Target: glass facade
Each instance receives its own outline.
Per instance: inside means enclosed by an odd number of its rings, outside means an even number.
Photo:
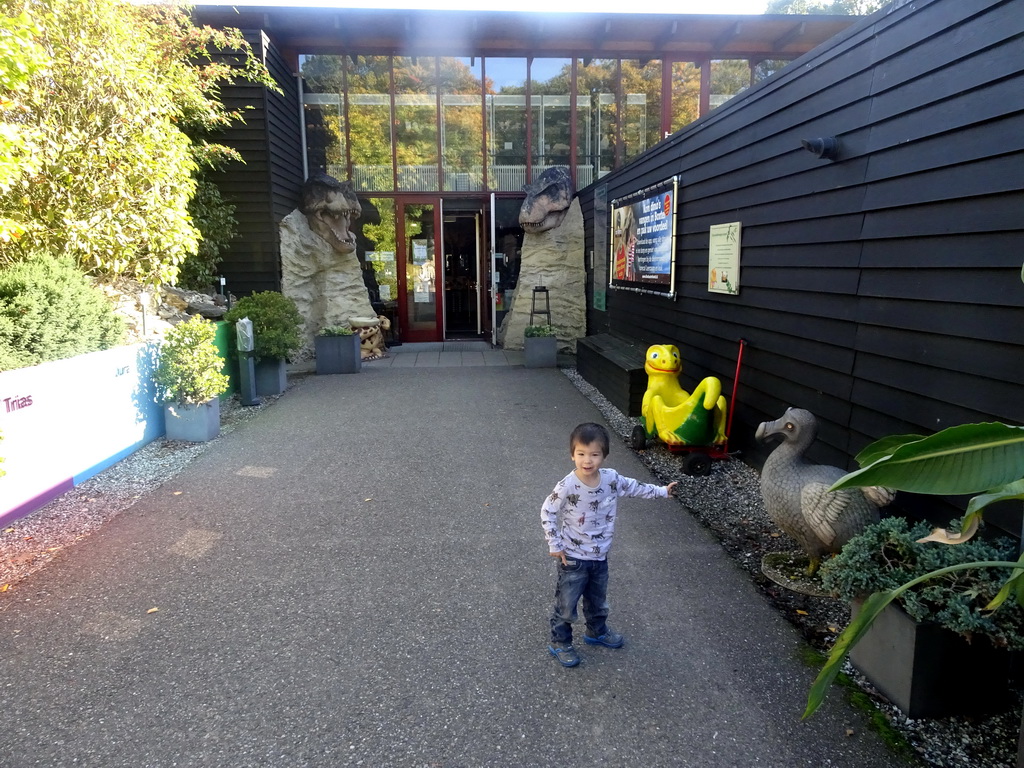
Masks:
[[[549,166],[568,166],[578,189],[588,185],[776,70],[784,62],[729,59],[696,62],[602,58],[416,57],[319,54],[299,57],[304,86],[304,110],[308,169],[352,180],[357,190],[366,193],[516,193]]]

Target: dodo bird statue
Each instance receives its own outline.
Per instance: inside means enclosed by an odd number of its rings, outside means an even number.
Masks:
[[[892,501],[894,493],[891,489],[880,487],[855,488],[829,492],[830,486],[847,472],[837,467],[807,463],[803,455],[817,435],[817,421],[813,414],[803,409],[789,408],[782,417],[774,421],[761,423],[755,434],[760,442],[779,436],[782,441],[767,458],[761,473],[761,491],[767,514],[782,530],[793,538],[809,558],[808,575],[815,575],[824,555],[838,553],[848,540],[879,519],[879,509]]]

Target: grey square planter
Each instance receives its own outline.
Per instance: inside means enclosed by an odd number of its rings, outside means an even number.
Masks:
[[[267,358],[255,363],[256,396],[271,396],[278,395],[284,392],[287,386],[287,371],[285,361],[281,359],[275,359]]]
[[[200,405],[183,405],[176,403],[166,404],[164,408],[166,439],[189,442],[205,442],[213,439],[219,435],[220,415],[219,398],[215,398]]]
[[[361,369],[360,338],[354,334],[349,336],[314,336],[317,375],[359,373]]]
[[[557,337],[524,337],[524,366],[529,367],[555,367],[557,363]]]
[[[933,622],[918,623],[895,604],[890,604],[881,613],[858,644],[851,649],[850,660],[888,699],[910,718],[928,718],[978,714],[996,710],[1007,701],[1010,685],[1010,653],[1005,649],[993,647],[986,637],[978,635],[969,643],[965,638]],[[861,605],[855,602],[852,607],[853,616],[857,615]]]

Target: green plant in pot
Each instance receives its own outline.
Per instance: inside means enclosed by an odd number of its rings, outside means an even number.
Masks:
[[[328,374],[357,373],[361,371],[360,338],[350,326],[330,326],[320,330],[314,338],[316,361],[316,371],[318,375]]]
[[[216,329],[214,324],[197,315],[170,329],[164,336],[154,377],[159,398],[165,403],[165,425],[168,439],[201,442],[212,439],[219,434],[219,397],[229,386],[228,377],[221,372],[223,362],[214,344]]]
[[[902,435],[882,439],[868,446],[856,458],[862,468],[841,478],[830,489],[880,485],[908,492],[941,496],[975,494],[969,503],[959,533],[937,528],[916,542],[931,547],[959,547],[971,540],[981,521],[984,509],[995,502],[1024,499],[1024,428],[1000,423],[980,423],[952,427],[930,436]],[[920,575],[905,572],[903,582],[893,587],[881,584],[864,601],[857,614],[837,640],[827,661],[812,686],[803,717],[808,717],[818,708],[851,649],[861,641],[890,604],[922,585],[937,579],[947,579],[962,571],[991,570],[1000,584],[997,594],[985,604],[973,601],[972,607],[981,614],[1024,606],[1024,554],[1017,559],[986,552],[974,555],[981,558],[943,565]],[[954,590],[969,593],[977,587],[962,584]]]
[[[301,345],[300,331],[302,319],[293,300],[278,292],[265,291],[240,299],[225,316],[225,320],[232,323],[246,317],[253,322],[254,354],[256,362],[256,389],[258,395],[274,395],[282,393],[287,385],[285,362]]]
[[[528,325],[524,330],[524,362],[527,367],[554,367],[557,363],[557,341],[555,328],[550,325]]]

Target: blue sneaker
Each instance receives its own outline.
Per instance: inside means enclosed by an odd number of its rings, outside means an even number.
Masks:
[[[573,667],[579,664],[581,660],[574,647],[570,644],[558,645],[549,646],[549,651],[558,661],[563,667]]]
[[[608,629],[604,634],[598,637],[594,637],[584,634],[584,640],[587,644],[594,645],[601,645],[606,647],[615,649],[620,648],[624,645],[624,639],[623,635],[612,630]]]

